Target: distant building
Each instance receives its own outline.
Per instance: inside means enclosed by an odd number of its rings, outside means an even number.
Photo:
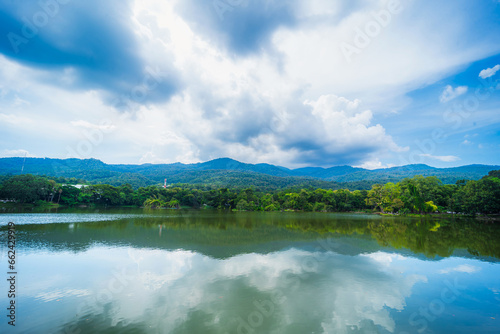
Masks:
[[[70,184],[61,184],[64,186],[70,186],[80,189],[88,186],[89,185],[78,184],[74,185]]]

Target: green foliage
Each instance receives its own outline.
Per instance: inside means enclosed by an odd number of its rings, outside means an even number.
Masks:
[[[372,186],[372,189],[368,193],[366,200],[366,203],[373,206],[378,209],[382,212],[397,212],[404,204],[401,199],[401,190],[400,185],[390,182],[384,185],[377,184]]]
[[[429,213],[433,213],[438,211],[438,207],[435,205],[434,205],[433,201],[429,201],[424,203],[424,212]]]
[[[60,200],[59,199],[60,204],[64,204],[69,206],[73,206],[79,204],[79,196],[83,201],[83,199],[80,195],[81,193],[80,189],[77,188],[71,185],[66,185],[61,187]]]
[[[455,194],[453,194],[452,201],[453,207],[458,211],[473,215],[478,213],[487,214],[496,214],[500,213],[500,178],[489,176],[477,181],[469,181],[464,185],[459,187],[459,188]]]
[[[164,207],[166,206],[166,203],[156,196],[152,197],[154,198],[150,198],[145,201],[144,200],[143,206],[147,208],[152,208],[152,209]]]
[[[0,195],[1,198],[17,200],[20,203],[34,203],[39,200],[48,200],[50,195],[54,190],[54,184],[51,183],[45,178],[28,174],[19,175],[13,176],[5,180],[2,184]]]
[[[407,178],[396,184],[388,183],[383,186],[379,184],[373,185],[367,196],[366,203],[382,212],[389,211],[394,212],[398,211],[402,214],[415,213],[433,213],[439,211],[448,211],[473,215],[477,213],[486,214],[500,214],[500,180],[492,175],[497,175],[494,170],[488,176],[476,181],[468,181],[462,180],[458,181],[456,185],[443,185],[441,181],[434,176],[430,177],[416,176],[412,178]]]
[[[500,180],[495,171],[478,181],[460,181],[455,185],[443,185],[441,181],[435,177],[416,176],[412,178],[407,178],[398,183],[374,184],[371,190],[326,189],[310,187],[306,188],[293,187],[271,191],[263,191],[260,187],[233,188],[223,187],[215,188],[211,185],[198,186],[185,184],[174,187],[146,186],[134,190],[131,184],[116,186],[106,184],[88,185],[80,188],[67,184],[61,185],[54,180],[28,174],[12,176],[4,180],[0,186],[0,198],[15,200],[20,203],[34,203],[39,200],[71,206],[78,205],[101,205],[110,206],[129,205],[142,206],[150,208],[211,207],[223,210],[256,211],[285,211],[346,212],[373,209],[382,212],[405,214],[416,213],[420,214],[447,211],[472,215],[479,214],[500,214]]]

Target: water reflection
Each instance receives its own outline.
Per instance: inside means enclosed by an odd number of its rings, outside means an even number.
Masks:
[[[185,248],[215,257],[227,257],[254,251],[267,252],[279,250],[285,244],[292,242],[310,241],[319,238],[341,238],[344,245],[350,237],[356,236],[356,247],[350,251],[373,251],[383,247],[421,254],[429,258],[449,257],[454,254],[478,258],[487,257],[500,258],[500,226],[493,224],[486,224],[472,220],[422,219],[383,217],[368,215],[253,213],[224,214],[216,213],[171,211],[145,214],[133,210],[129,212],[94,214],[44,214],[0,215],[0,234],[4,234],[7,229],[6,224],[13,219],[18,225],[17,229],[27,248],[47,247],[55,249],[71,249],[77,252],[90,247],[95,243],[110,245],[168,249]],[[329,249],[341,252],[343,249]]]
[[[439,221],[439,228],[434,221],[416,220],[400,221],[367,216],[252,214],[234,215],[180,213],[121,217],[115,220],[81,222],[77,216],[66,222],[52,223],[46,218],[17,226],[20,280],[18,285],[20,310],[17,330],[28,333],[291,333],[467,333],[496,332],[500,331],[499,282],[500,266],[492,256],[498,256],[498,245],[494,244],[498,228],[466,221],[462,228],[467,235],[449,221]],[[5,323],[1,323],[0,332],[6,332]],[[0,233],[6,233],[3,225]]]
[[[465,301],[473,306],[466,317],[480,316],[487,311],[499,314],[496,292],[500,287],[497,279],[500,269],[479,261],[452,258],[436,262],[429,262],[393,253],[379,252],[352,256],[329,252],[310,251],[294,248],[267,254],[244,254],[225,259],[215,259],[202,254],[183,250],[160,250],[95,247],[78,255],[78,266],[67,265],[75,258],[72,253],[60,253],[52,257],[50,262],[45,261],[47,254],[33,254],[27,257],[22,269],[27,278],[39,271],[34,287],[25,282],[20,288],[23,293],[21,302],[30,307],[25,311],[40,322],[35,327],[23,319],[21,327],[29,332],[55,332],[54,327],[63,333],[92,332],[184,333],[401,333],[403,329],[409,333],[417,333],[425,319],[417,311],[440,296],[446,280],[452,282],[458,277],[460,291],[454,304],[447,304],[447,313],[459,313]],[[437,319],[426,326],[439,326],[445,319]],[[460,332],[460,327],[450,323],[447,328],[454,328],[453,332]],[[409,322],[413,312],[417,312],[414,326]],[[479,292],[485,296],[481,302],[475,298]],[[430,297],[419,300],[427,291]],[[491,324],[498,326],[498,321],[490,320]]]
[[[353,327],[363,331],[370,328],[380,328],[393,332],[396,326],[389,309],[402,310],[416,283],[427,281],[424,275],[402,273],[391,267],[380,266],[379,261],[369,256],[347,256],[329,252],[310,252],[294,248],[270,254],[245,254],[222,260],[214,259],[201,254],[180,250],[174,251],[123,249],[105,249],[97,247],[79,256],[79,271],[88,273],[84,276],[77,275],[63,265],[68,259],[63,256],[56,257],[45,269],[45,276],[39,284],[43,291],[32,291],[32,304],[56,305],[62,301],[73,301],[63,309],[58,309],[57,319],[67,319],[62,328],[83,330],[92,326],[100,330],[132,328],[151,333],[246,333],[342,333]],[[29,272],[42,268],[33,264],[41,257],[33,255],[25,269]],[[42,318],[57,323],[53,316],[38,309]],[[56,273],[50,269],[59,268]]]

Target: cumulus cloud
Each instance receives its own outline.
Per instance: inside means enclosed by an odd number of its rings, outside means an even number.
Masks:
[[[97,257],[103,265],[109,263],[109,270],[100,271],[93,281],[72,282],[75,291],[65,291],[65,296],[86,303],[85,318],[93,320],[105,312],[109,317],[111,327],[126,318],[132,324],[154,324],[166,332],[183,331],[187,328],[194,332],[215,330],[219,332],[238,332],[241,322],[236,319],[247,321],[250,314],[256,310],[255,301],[261,302],[270,314],[258,329],[264,332],[272,332],[273,328],[286,326],[292,322],[302,324],[302,332],[314,332],[323,328],[324,332],[331,333],[353,326],[365,331],[377,325],[391,332],[397,327],[390,310],[402,311],[406,305],[405,299],[410,297],[415,284],[426,281],[425,277],[418,275],[402,275],[388,265],[381,268],[380,263],[366,256],[349,256],[292,249],[268,254],[243,254],[225,259],[216,259],[197,253],[181,250],[132,250],[127,253],[120,249],[106,249],[105,253],[98,246],[81,255],[85,264]],[[65,275],[63,265],[58,277],[47,277],[43,283],[45,294],[48,298],[57,297],[70,275]],[[125,292],[106,294],[106,304],[97,299],[119,273],[125,273]],[[79,320],[74,317],[74,309],[66,308],[60,316],[69,321],[68,326]],[[41,296],[35,286],[26,291],[26,295]],[[308,300],[315,307],[303,308],[304,300]],[[113,266],[119,259],[120,269],[113,271]]]
[[[467,92],[468,88],[467,86],[459,86],[455,88],[454,89],[451,85],[447,85],[443,91],[440,97],[440,102],[444,103],[454,99],[461,95],[465,94]]]
[[[481,270],[481,268],[475,266],[464,264],[466,265],[460,265],[456,267],[453,267],[445,268],[439,271],[442,274],[448,274],[453,272],[472,273],[477,272]]]
[[[305,110],[287,115],[284,129],[280,135],[280,141],[284,148],[298,150],[297,159],[303,159],[311,164],[319,164],[322,160],[324,164],[359,164],[370,154],[390,151],[395,152],[401,152],[408,149],[398,146],[380,124],[372,124],[373,114],[370,110],[364,110],[361,106],[361,100],[351,100],[331,94],[321,96],[316,100],[306,100],[304,104]]]
[[[450,156],[436,156],[429,154],[419,154],[420,156],[435,160],[438,160],[444,162],[451,162],[460,160],[460,158],[456,156],[448,155]]]
[[[497,73],[500,69],[500,64],[498,64],[494,66],[495,67],[485,69],[480,72],[479,75],[482,79],[485,79],[491,77]]]
[[[191,269],[180,279],[170,285],[164,285],[156,292],[160,296],[164,295],[168,300],[183,300],[182,296],[190,291],[191,298],[178,305],[166,304],[151,316],[160,318],[163,326],[170,326],[175,330],[177,319],[187,312],[182,310],[187,307],[210,313],[211,303],[220,304],[216,324],[229,327],[226,330],[239,326],[226,320],[232,316],[240,316],[246,319],[248,315],[244,312],[240,314],[231,312],[231,304],[246,299],[240,293],[248,289],[253,292],[254,300],[273,300],[273,294],[279,293],[283,295],[283,299],[273,303],[274,310],[273,317],[269,319],[275,325],[290,318],[312,327],[308,331],[319,325],[329,332],[334,328],[343,328],[347,325],[356,325],[363,329],[364,325],[363,320],[368,320],[391,331],[396,325],[387,311],[387,307],[402,311],[405,305],[404,299],[410,296],[414,284],[425,279],[416,275],[407,276],[397,283],[399,276],[377,270],[369,279],[361,273],[359,268],[375,268],[376,264],[360,257],[354,258],[330,254],[317,270],[329,279],[321,279],[315,270],[304,270],[303,263],[314,254],[293,249],[288,251],[266,255],[246,254],[220,262],[209,261],[197,258],[193,258],[189,265]],[[311,313],[295,307],[305,298],[318,301],[318,306],[323,312]],[[223,294],[223,298],[218,298],[218,289],[209,282],[219,282],[231,290],[232,294]],[[307,276],[308,284],[300,285],[301,280]],[[376,288],[372,283],[373,278],[377,280]],[[342,273],[334,269],[342,266]],[[249,309],[248,314],[254,306],[250,302]],[[203,282],[197,278],[204,277]],[[187,317],[186,322],[192,321]]]
[[[359,165],[355,165],[352,167],[356,167],[373,170],[378,169],[388,168],[395,167],[395,165],[393,164],[384,164],[377,158],[376,158],[372,160],[369,160]]]
[[[181,116],[176,127],[191,128],[191,131],[184,131],[191,143],[198,148],[201,160],[214,157],[207,156],[205,152],[216,152],[220,156],[228,156],[246,161],[269,162],[292,167],[309,165],[328,166],[343,164],[359,164],[365,162],[368,156],[379,155],[389,152],[400,152],[408,149],[397,145],[380,124],[372,124],[373,115],[371,111],[363,109],[359,100],[351,100],[333,95],[324,95],[315,100],[307,100],[302,103],[291,104],[280,112],[274,112],[273,103],[267,99],[245,93],[240,96],[235,96],[223,103],[205,103],[200,106],[185,106],[186,101],[179,101],[184,107],[177,107],[193,115],[193,122]],[[192,110],[202,110],[196,117]],[[216,106],[212,111],[211,105]]]
[[[15,150],[4,150],[0,153],[2,157],[35,157],[34,155],[30,154],[27,150],[21,149],[17,149]]]
[[[365,256],[370,258],[386,266],[390,265],[393,261],[394,260],[405,260],[405,257],[399,254],[395,253],[388,253],[379,251],[377,252],[367,254],[363,254],[360,256]]]

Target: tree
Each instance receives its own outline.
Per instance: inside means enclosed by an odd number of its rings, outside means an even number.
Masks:
[[[401,190],[399,186],[399,184],[395,184],[391,182],[387,183],[383,186],[383,187],[385,198],[385,206],[386,204],[385,210],[388,211],[393,212],[397,211],[404,206],[404,204],[400,198],[401,194]]]
[[[61,197],[62,191],[63,191],[60,187],[58,191],[59,194],[57,204],[59,204]]]
[[[2,196],[8,199],[13,199],[20,203],[33,203],[39,200],[46,200],[50,192],[53,188],[47,179],[29,174],[23,174],[14,176],[4,181],[2,189]]]
[[[236,209],[239,211],[245,211],[247,210],[249,206],[247,201],[244,199],[240,199],[242,200],[239,200],[236,206]]]
[[[125,205],[129,205],[133,203],[133,195],[134,191],[131,185],[127,183],[119,187],[118,189],[120,197],[120,204]]]
[[[500,214],[500,178],[496,177],[489,177],[484,179],[479,180],[480,192],[480,198],[481,212],[487,214]]]
[[[147,208],[152,208],[152,209],[164,207],[165,206],[165,202],[160,199],[156,194],[155,196],[148,199],[144,201],[143,206]]]
[[[489,172],[488,171],[488,175],[483,177],[483,179],[488,178],[490,178],[495,177],[500,179],[500,170],[493,170]]]
[[[264,210],[267,211],[278,211],[279,209],[279,205],[277,204],[272,204],[265,206]]]
[[[417,186],[412,183],[411,182],[408,186],[409,193],[411,197],[411,202],[413,205],[413,209],[416,209],[420,214],[425,208],[425,204],[424,200],[423,200],[419,190],[418,190]]]
[[[489,214],[496,214],[500,213],[500,179],[493,177],[488,177],[475,181],[468,181],[465,185],[460,187],[454,195],[453,200],[456,204],[457,211],[473,215],[478,213]]]
[[[108,205],[116,205],[120,204],[120,194],[117,188],[110,185],[104,184],[101,184],[92,186],[92,190],[94,194],[94,198],[96,203]]]
[[[428,213],[432,213],[437,211],[438,209],[439,208],[435,205],[434,205],[433,201],[427,201],[429,202],[425,202],[424,209],[425,212]]]
[[[58,191],[60,186],[55,182],[57,181],[52,180],[48,180],[49,183],[51,187],[49,197],[47,200],[48,201],[53,202],[54,197],[57,192]]]
[[[81,190],[71,185],[65,185],[61,187],[61,195],[60,200],[62,204],[65,204],[71,206],[77,205],[79,203],[78,198],[80,194]]]
[[[388,183],[384,185],[378,184],[374,184],[371,190],[367,193],[366,204],[371,205],[378,209],[382,212],[389,211],[393,212],[395,208],[398,209],[402,207],[401,202],[399,198],[400,192],[399,187],[392,183]]]
[[[383,189],[383,186],[380,184],[374,184],[373,186],[372,184],[372,189],[368,192],[368,196],[366,200],[366,204],[374,206],[375,208],[379,208],[380,212],[384,212],[385,201],[385,197]]]
[[[178,200],[174,198],[172,199],[167,203],[168,207],[173,208],[179,209],[180,208],[180,204],[179,200]]]

